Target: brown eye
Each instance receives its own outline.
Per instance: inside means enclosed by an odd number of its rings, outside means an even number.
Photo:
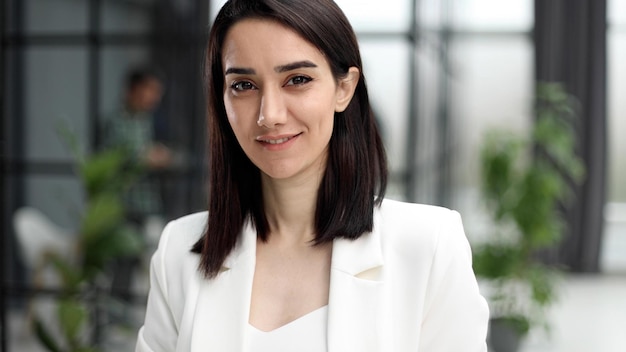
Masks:
[[[288,86],[291,85],[296,85],[294,86],[306,84],[312,80],[312,78],[306,76],[300,75],[290,78],[286,85]]]
[[[255,89],[256,88],[251,82],[247,81],[236,81],[231,84],[231,89],[233,89],[237,91],[242,91]]]

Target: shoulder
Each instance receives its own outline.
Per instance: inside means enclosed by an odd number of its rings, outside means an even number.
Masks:
[[[177,312],[177,317],[182,313],[182,297],[186,296],[185,292],[200,278],[198,269],[199,261],[199,255],[191,252],[193,244],[202,236],[207,216],[206,211],[189,215],[169,222],[165,227],[161,235],[157,249],[151,259],[151,285],[156,285],[161,289],[165,298],[173,311]]]
[[[409,203],[385,199],[375,213],[375,231],[379,232],[382,243],[387,247],[393,247],[399,251],[414,254],[419,253],[427,256],[433,256],[442,247],[448,247],[452,244],[456,244],[462,247],[466,246],[466,239],[460,215],[457,211],[442,207],[422,204]]]
[[[388,199],[384,199],[378,211],[384,218],[388,219],[399,220],[403,222],[417,222],[425,225],[454,216],[456,216],[457,212],[444,207],[415,203],[411,203]]]
[[[145,348],[148,342],[160,345],[163,350],[174,350],[179,330],[185,323],[185,312],[190,303],[188,297],[198,290],[199,283],[202,278],[197,268],[200,256],[191,252],[192,245],[202,236],[204,223],[207,217],[206,212],[189,215],[169,222],[163,230],[158,247],[152,257],[150,269],[150,288],[147,302],[145,322],[139,336]]]
[[[186,215],[171,221],[166,225],[170,233],[176,234],[182,239],[193,239],[199,230],[202,233],[207,223],[208,215],[207,211],[200,212],[194,213]]]
[[[185,216],[169,222],[165,227],[163,231],[156,251],[153,260],[157,260],[162,267],[162,271],[165,276],[182,278],[196,271],[199,260],[199,256],[191,251],[192,247],[201,237],[205,229],[207,217],[207,212],[200,212]]]
[[[207,224],[207,211],[194,213],[171,221],[165,226],[159,244],[159,249],[169,252],[190,251],[191,247],[199,240],[203,233]]]
[[[387,199],[385,199],[376,211],[375,216],[378,225],[384,228],[388,228],[397,230],[402,233],[411,232],[431,233],[440,230],[442,226],[450,222],[460,221],[460,216],[458,212],[443,207],[430,205],[403,202]]]
[[[472,268],[471,250],[463,228],[460,213],[442,207],[405,203],[385,200],[378,211],[378,226],[386,270],[386,280],[393,288],[392,292],[411,293],[411,295],[399,294],[391,295],[393,302],[404,308],[400,314],[404,314],[412,308],[417,312],[414,321],[419,322],[419,328],[405,330],[407,334],[418,331],[420,351],[444,350],[449,351],[486,351],[485,340],[489,310],[487,303],[481,295]],[[455,340],[448,337],[455,336]]]

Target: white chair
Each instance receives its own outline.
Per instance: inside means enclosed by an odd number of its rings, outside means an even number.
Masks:
[[[60,227],[49,219],[48,217],[36,208],[28,207],[23,207],[16,211],[13,218],[14,226],[17,237],[18,247],[26,267],[36,280],[38,285],[46,287],[54,287],[60,284],[59,278],[50,270],[41,270],[47,253],[54,253],[67,260],[74,261],[74,236],[67,230]]]
[[[54,253],[71,262],[75,261],[75,237],[69,231],[58,226],[39,210],[31,207],[23,207],[14,212],[13,221],[19,251],[23,260],[24,265],[28,271],[31,279],[29,283],[34,288],[60,288],[62,281],[53,267],[45,265],[45,259],[48,254]],[[34,296],[29,303],[24,320],[26,332],[31,325],[33,316],[35,316],[50,329],[50,333],[58,339],[62,336],[56,317],[56,298],[51,296]]]

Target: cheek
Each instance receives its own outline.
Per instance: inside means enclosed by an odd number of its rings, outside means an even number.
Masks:
[[[334,120],[335,106],[335,100],[333,95],[327,93],[325,94],[319,94],[300,101],[297,107],[307,118],[310,122],[319,125],[320,128],[332,128]]]
[[[256,100],[248,98],[242,99],[235,99],[227,94],[224,94],[224,103],[225,109],[229,122],[234,130],[236,126],[245,126],[251,123],[256,124],[257,115]]]
[[[236,135],[238,135],[240,131],[240,127],[242,122],[240,111],[236,105],[232,104],[232,101],[225,96],[224,102],[226,114],[228,119],[228,121]]]
[[[235,112],[233,108],[232,102],[228,94],[224,92],[223,99],[225,109],[229,122],[229,123],[233,124],[233,116],[235,116]]]

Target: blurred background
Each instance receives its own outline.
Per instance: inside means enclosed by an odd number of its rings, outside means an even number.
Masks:
[[[132,350],[148,292],[147,264],[164,222],[205,208],[205,114],[202,65],[207,30],[223,1],[195,0],[1,0],[0,153],[2,164],[0,175],[2,243],[1,340],[3,351],[45,351],[57,344],[71,346],[90,345],[104,351]],[[569,95],[574,115],[575,150],[586,170],[584,181],[572,187],[573,201],[563,209],[564,233],[541,259],[563,270],[558,286],[559,298],[547,308],[551,331],[535,330],[522,342],[521,351],[626,351],[626,190],[626,121],[626,0],[386,0],[337,0],[358,33],[372,104],[382,129],[392,169],[388,198],[441,205],[456,209],[462,214],[468,238],[475,245],[488,241],[493,222],[481,191],[481,153],[487,131],[497,128],[528,136],[537,118],[534,108],[539,82],[558,82]],[[107,204],[100,195],[126,176],[145,187],[141,200],[152,199],[153,208],[129,211],[137,186],[120,186],[123,197]],[[109,228],[89,216],[108,213],[122,244],[102,255],[100,243],[84,236]],[[145,143],[134,149],[129,162],[145,165],[139,172],[129,167],[128,154],[110,155],[105,152],[125,137],[127,144]],[[127,113],[137,117],[132,136],[116,136],[115,119]],[[75,266],[76,249],[102,257],[91,273]]]

